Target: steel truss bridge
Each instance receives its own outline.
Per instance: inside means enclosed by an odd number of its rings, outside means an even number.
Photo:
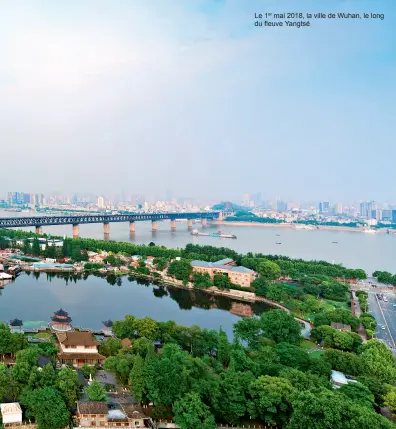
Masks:
[[[151,213],[129,214],[123,214],[83,215],[55,216],[42,216],[22,217],[0,218],[0,228],[10,228],[33,227],[39,228],[43,226],[62,225],[76,225],[98,223],[108,224],[115,222],[125,222],[148,221],[156,222],[157,221],[168,220],[175,221],[179,219],[196,220],[194,219],[209,220],[217,219],[220,215],[220,212],[193,212],[189,213]]]

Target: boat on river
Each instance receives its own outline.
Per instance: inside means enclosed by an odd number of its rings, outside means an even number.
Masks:
[[[197,236],[204,236],[218,238],[230,238],[235,239],[237,238],[236,235],[232,234],[224,234],[219,230],[218,232],[214,233],[204,233],[197,231],[199,230],[194,229],[191,233],[192,235]]]

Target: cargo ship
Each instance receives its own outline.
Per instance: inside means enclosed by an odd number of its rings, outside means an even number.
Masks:
[[[191,232],[192,235],[197,236],[205,236],[219,238],[229,238],[236,239],[237,237],[233,234],[224,234],[220,231],[219,231],[215,233],[202,233],[195,229]]]

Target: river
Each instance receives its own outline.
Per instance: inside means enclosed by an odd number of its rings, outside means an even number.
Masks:
[[[196,325],[205,328],[217,330],[221,327],[232,339],[232,325],[243,315],[260,314],[270,308],[266,304],[260,303],[247,303],[220,296],[212,295],[199,291],[153,285],[147,281],[129,279],[126,275],[117,279],[119,283],[111,284],[108,278],[78,275],[74,276],[62,274],[39,273],[27,272],[18,276],[15,281],[0,289],[0,319],[7,323],[12,319],[17,318],[23,321],[25,327],[36,328],[47,324],[54,312],[62,308],[69,313],[73,325],[93,329],[103,329],[102,320],[121,320],[127,313],[139,317],[150,317],[158,321],[174,320],[178,324],[187,326]]]
[[[298,230],[290,228],[235,226],[221,226],[223,232],[237,234],[237,239],[227,239],[192,236],[185,222],[178,222],[176,232],[171,232],[169,221],[158,222],[158,232],[151,232],[151,222],[136,222],[136,233],[130,236],[128,223],[110,223],[110,239],[120,241],[129,241],[139,244],[147,244],[152,241],[159,245],[175,248],[181,248],[190,243],[228,247],[242,253],[253,252],[260,252],[266,254],[279,254],[295,258],[323,260],[330,262],[342,263],[345,267],[356,268],[363,268],[369,274],[376,270],[386,270],[396,274],[396,236],[384,234],[369,234],[361,232],[328,230]],[[89,225],[80,225],[80,236],[103,239],[103,224],[91,224]],[[72,236],[72,225],[44,227],[43,232],[61,236]],[[16,213],[0,210],[0,217],[10,217],[36,215],[34,213]],[[206,229],[216,231],[219,227],[211,226]],[[201,229],[200,224],[195,224],[196,229]]]

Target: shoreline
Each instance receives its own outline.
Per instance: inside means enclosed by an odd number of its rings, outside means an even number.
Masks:
[[[295,224],[285,223],[270,223],[252,222],[240,221],[242,222],[232,221],[225,221],[215,220],[211,222],[212,225],[235,226],[246,226],[272,228],[281,228],[296,229]],[[327,230],[334,231],[364,232],[364,229],[360,228],[341,226],[312,225],[314,229],[300,229],[303,231]],[[380,229],[376,229],[376,234],[386,234],[388,229],[386,228],[382,228]]]
[[[292,315],[294,319],[304,326],[302,331],[305,338],[309,337],[311,326],[308,321],[294,315],[291,310],[279,303],[257,295],[253,292],[242,291],[235,289],[225,290],[221,290],[214,286],[204,289],[195,288],[191,283],[187,285],[183,285],[182,282],[168,277],[164,278],[157,278],[153,276],[139,273],[115,273],[109,272],[100,275],[104,278],[110,275],[118,276],[122,275],[123,276],[127,275],[132,277],[139,278],[150,281],[153,286],[163,286],[170,287],[198,292],[203,292],[209,295],[216,296],[223,296],[236,301],[248,303],[263,303],[268,305],[271,307],[280,309]],[[48,269],[46,270],[34,271],[39,273],[49,272],[53,273],[57,272],[62,273],[72,273],[69,271]],[[73,274],[90,274],[94,275],[96,272],[88,270],[86,271],[74,271]],[[250,317],[252,316],[247,316],[239,315],[239,317]],[[27,269],[26,271],[32,272],[32,270]],[[233,314],[233,313],[228,310],[226,311]],[[25,269],[22,270],[24,273]]]

